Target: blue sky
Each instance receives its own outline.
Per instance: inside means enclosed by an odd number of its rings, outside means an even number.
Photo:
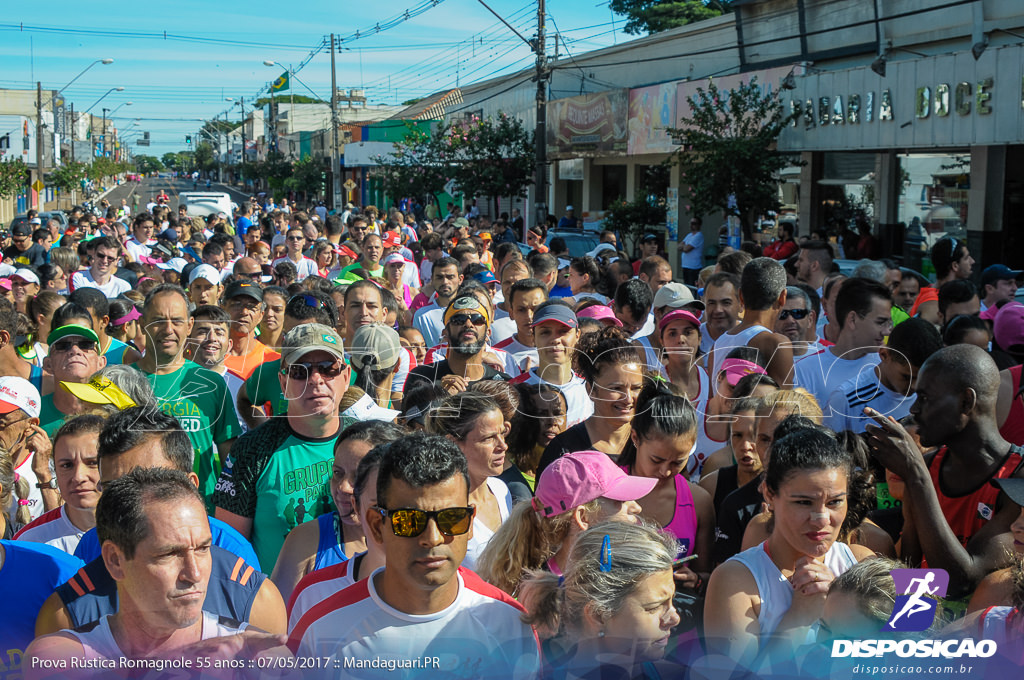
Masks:
[[[110,0],[94,3],[51,0],[8,7],[0,24],[0,88],[33,88],[38,79],[45,88],[60,89],[93,60],[113,57],[113,65],[96,65],[64,92],[77,111],[85,110],[112,87],[121,86],[126,90],[108,95],[93,113],[125,103],[113,116],[120,130],[141,118],[133,129],[151,132],[152,147],[135,147],[136,152],[157,155],[184,148],[184,135],[233,105],[224,98],[250,97],[290,66],[298,66],[330,32],[351,37],[424,4],[424,0],[380,0],[366,3],[299,0],[289,3],[260,0],[238,3],[183,0],[156,4]],[[365,87],[370,103],[396,103],[455,85],[473,82],[532,64],[530,49],[475,0],[441,0],[438,5],[392,28],[345,44],[350,48],[336,56],[338,88]],[[612,14],[601,0],[548,0],[549,33],[559,29],[573,54],[631,39],[620,31],[625,20]],[[330,53],[325,49],[298,73],[294,93],[330,97]],[[535,33],[536,5],[525,0],[488,0],[488,4],[529,38]],[[199,41],[139,36],[165,33]],[[208,40],[236,41],[242,44],[219,44]],[[265,59],[282,66],[264,67]],[[241,114],[236,106],[231,117],[237,120]]]

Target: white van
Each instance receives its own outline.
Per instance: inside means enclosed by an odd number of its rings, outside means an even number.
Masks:
[[[186,205],[186,214],[191,217],[202,217],[221,212],[225,213],[229,218],[233,215],[233,211],[239,207],[231,199],[228,193],[224,192],[181,192],[178,197],[179,206]]]

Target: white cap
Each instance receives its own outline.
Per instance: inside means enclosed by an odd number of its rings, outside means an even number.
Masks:
[[[41,219],[42,218],[36,217],[35,217],[30,220],[30,224],[36,225],[40,225],[42,224]]]
[[[575,210],[573,209],[575,208],[571,205],[567,205],[566,208],[566,212]]]
[[[616,247],[609,243],[600,243],[592,250],[587,253],[588,256],[596,258],[599,254],[605,251],[610,251],[613,253],[617,252]]]
[[[36,418],[40,417],[40,407],[41,399],[38,391],[34,385],[24,378],[13,376],[1,376],[0,381],[0,411],[5,414],[17,409],[23,410],[29,417]]]
[[[157,267],[163,270],[173,270],[180,274],[184,267],[189,263],[183,258],[177,257],[171,259],[165,263],[161,262],[156,264]]]
[[[386,266],[392,263],[399,262],[403,263],[407,262],[406,258],[402,254],[398,253],[392,253],[385,257],[381,264],[382,266]]]
[[[564,269],[570,266],[572,262],[568,259],[562,258],[557,258],[558,265],[557,263],[558,270]]]
[[[221,272],[211,265],[204,263],[193,269],[189,276],[189,286],[198,278],[202,278],[214,285],[220,285],[222,277]]]
[[[39,284],[40,280],[36,274],[27,268],[19,268],[10,277],[17,277],[29,283]]]

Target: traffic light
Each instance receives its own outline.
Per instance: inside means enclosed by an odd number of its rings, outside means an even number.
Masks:
[[[191,135],[187,135],[186,134],[185,139],[187,145],[191,145],[192,141],[192,137]]]

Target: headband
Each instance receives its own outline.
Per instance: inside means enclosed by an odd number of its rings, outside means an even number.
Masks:
[[[488,309],[476,298],[469,295],[460,297],[451,303],[445,312],[443,321],[446,326],[455,315],[461,312],[473,311],[477,311],[483,315],[488,326],[490,325],[490,315]]]
[[[132,307],[132,309],[124,316],[110,322],[110,326],[120,326],[137,319],[141,318],[141,314],[136,307]]]

